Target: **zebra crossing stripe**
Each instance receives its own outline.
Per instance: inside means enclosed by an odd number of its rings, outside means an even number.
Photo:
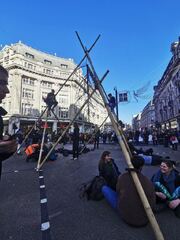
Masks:
[[[48,222],[44,222],[46,223],[42,223],[41,226],[41,231],[44,231],[50,228],[50,223]]]
[[[44,180],[43,171],[41,170],[42,171],[38,171],[39,177],[39,182],[40,196],[40,200],[41,218],[41,226],[42,240],[51,240],[50,229],[50,225],[48,212],[47,201],[45,185]]]
[[[45,199],[41,199],[40,202],[42,204],[47,203],[47,198],[43,198]]]

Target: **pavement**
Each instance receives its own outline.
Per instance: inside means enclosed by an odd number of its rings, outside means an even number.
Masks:
[[[55,162],[46,162],[43,169],[50,225],[50,232],[51,240],[140,240],[151,240],[155,239],[150,223],[144,228],[134,228],[129,226],[121,220],[120,216],[109,206],[105,200],[99,201],[87,201],[79,198],[79,188],[81,184],[91,179],[98,174],[98,162],[103,151],[108,149],[115,160],[121,172],[124,172],[126,165],[123,154],[118,145],[108,144],[105,145],[101,144],[99,149],[80,156],[78,160],[71,160],[72,156],[65,157],[60,154]],[[3,173],[0,185],[0,240],[44,240],[41,231],[41,217],[39,180],[39,176],[35,169],[37,163],[26,163],[24,154],[21,156],[12,157],[8,160],[3,162]],[[155,215],[165,240],[180,240],[180,221],[171,210],[167,209],[165,211]],[[155,154],[159,154],[165,156],[170,156],[172,160],[178,161],[180,157],[180,149],[176,152],[162,146],[153,147]],[[158,166],[144,166],[143,173],[149,177],[158,169]]]

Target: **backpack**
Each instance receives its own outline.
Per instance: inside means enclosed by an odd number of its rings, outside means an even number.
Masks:
[[[82,184],[80,188],[80,192],[79,196],[82,200],[82,198],[86,198],[88,200],[92,200],[97,201],[102,200],[104,196],[103,195],[101,191],[102,187],[102,186],[106,185],[106,183],[105,179],[101,176],[96,176],[91,180],[86,183]]]

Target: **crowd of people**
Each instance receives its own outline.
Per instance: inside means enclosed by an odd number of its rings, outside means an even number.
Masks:
[[[161,144],[165,146],[163,147],[170,147],[174,150],[177,151],[178,147],[178,143],[180,142],[180,131],[176,130],[178,129],[171,130],[173,129],[163,129],[165,130],[159,129],[148,129],[146,128],[141,131],[139,130],[133,131],[135,132],[130,131],[127,133],[128,139],[130,139],[137,145],[144,145],[142,144],[149,145],[153,145],[155,146]]]

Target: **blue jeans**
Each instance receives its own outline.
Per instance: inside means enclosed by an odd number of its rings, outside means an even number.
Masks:
[[[163,193],[164,194],[165,194],[168,199],[172,200],[180,198],[180,186],[175,189],[173,193],[170,194],[164,185],[159,182],[155,182],[154,184],[155,184],[156,189]]]
[[[115,105],[111,103],[109,103],[109,107],[110,107],[112,113],[114,113],[114,109],[116,105]]]
[[[117,192],[116,192],[109,187],[105,185],[104,185],[101,190],[106,200],[108,201],[112,208],[117,209],[118,203],[118,196]]]

